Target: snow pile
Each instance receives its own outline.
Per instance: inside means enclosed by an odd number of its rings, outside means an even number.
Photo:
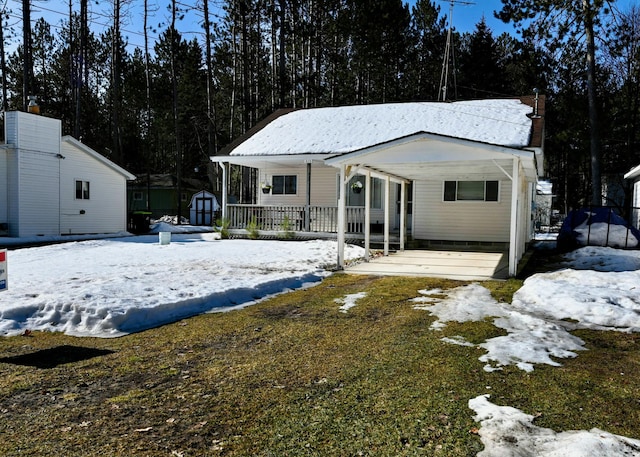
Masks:
[[[485,447],[477,456],[482,457],[551,457],[558,456],[586,457],[635,456],[640,455],[640,441],[609,433],[596,428],[589,431],[569,431],[558,433],[550,429],[543,428],[533,425],[534,416],[526,414],[517,409],[506,406],[498,406],[488,401],[489,395],[484,394],[468,401],[469,408],[476,412],[475,420],[482,425],[478,433]]]
[[[446,326],[446,322],[454,321],[458,322],[479,321],[492,317],[494,325],[507,331],[508,335],[492,338],[478,345],[488,351],[478,359],[486,363],[484,371],[494,371],[505,365],[515,365],[522,370],[530,372],[535,364],[560,365],[550,357],[568,358],[577,356],[575,351],[584,349],[582,340],[572,335],[563,327],[530,314],[513,310],[509,304],[499,303],[491,297],[489,290],[478,284],[472,284],[451,289],[445,299],[436,297],[433,291],[421,291],[423,295],[412,300],[417,304],[414,308],[427,310],[438,318],[430,327],[435,330],[440,330]],[[443,340],[454,344],[471,345],[460,336],[456,336],[453,340],[444,337]]]
[[[343,304],[339,308],[340,312],[347,313],[349,309],[350,309],[356,306],[358,300],[366,297],[368,293],[364,292],[361,292],[353,294],[349,294],[342,298],[335,299],[334,302]]]
[[[514,99],[482,100],[447,103],[428,102],[412,103],[398,103],[319,108],[294,111],[276,118],[261,130],[234,149],[231,155],[238,156],[261,155],[279,155],[313,153],[325,154],[350,152],[422,132],[511,147],[526,147],[529,143],[532,120],[526,116],[532,112],[532,108]]]
[[[493,299],[488,290],[479,284],[463,286],[447,291],[434,290],[420,291],[421,296],[413,299],[417,309],[425,309],[438,318],[432,325],[432,329],[442,329],[449,321],[466,322],[492,318],[494,325],[505,330],[507,335],[490,339],[479,345],[488,351],[479,360],[486,362],[485,370],[492,371],[503,366],[514,364],[524,371],[532,371],[535,364],[560,365],[550,357],[560,358],[575,357],[577,351],[584,349],[582,340],[570,334],[569,330],[580,328],[640,332],[640,270],[640,252],[620,250],[603,247],[585,247],[567,255],[566,265],[578,268],[597,268],[603,271],[567,269],[549,273],[537,274],[527,279],[522,286],[514,295],[512,304],[500,303]],[[465,341],[458,337],[453,344],[460,344]]]
[[[27,329],[57,331],[80,336],[112,337],[153,327],[205,312],[226,310],[251,303],[266,296],[317,282],[328,275],[337,258],[337,244],[331,241],[290,242],[284,241],[219,240],[216,234],[174,234],[170,244],[160,246],[157,235],[66,243],[8,252],[9,290],[0,294],[0,335],[16,335]],[[344,257],[351,259],[363,256],[362,248],[347,245]]]

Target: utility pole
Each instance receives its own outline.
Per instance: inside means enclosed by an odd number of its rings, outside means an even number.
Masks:
[[[440,91],[438,101],[447,101],[447,96],[448,82],[450,69],[449,67],[451,62],[451,73],[453,77],[454,98],[457,98],[457,87],[456,78],[455,55],[454,48],[452,45],[453,13],[454,5],[472,5],[476,3],[459,0],[449,0],[450,5],[448,23],[448,30],[442,67],[440,82]]]

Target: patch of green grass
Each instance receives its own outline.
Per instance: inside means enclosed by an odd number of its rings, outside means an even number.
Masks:
[[[314,287],[282,295],[236,312],[204,315],[118,339],[80,339],[54,333],[36,333],[30,338],[19,337],[2,339],[2,358],[65,345],[89,347],[114,351],[110,354],[43,370],[0,362],[0,455],[77,456],[248,456],[316,456],[339,455],[413,456],[471,456],[483,449],[480,439],[468,431],[476,425],[467,400],[488,392],[494,402],[519,408],[530,414],[540,414],[536,424],[560,430],[599,428],[638,439],[640,387],[636,381],[640,375],[640,335],[578,331],[589,349],[570,360],[561,360],[562,368],[539,366],[530,374],[511,367],[489,374],[478,359],[484,352],[481,348],[450,345],[440,338],[459,335],[475,344],[504,333],[489,322],[450,323],[441,331],[429,330],[435,318],[409,301],[422,289],[448,289],[464,284],[456,281],[419,278],[376,278],[336,274]],[[509,301],[520,281],[485,282],[496,300]],[[360,291],[368,294],[346,313],[340,312],[336,299]]]

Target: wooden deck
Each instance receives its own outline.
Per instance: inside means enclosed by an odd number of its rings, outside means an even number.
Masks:
[[[396,276],[438,277],[460,280],[473,280],[504,279],[508,278],[508,254],[504,252],[450,251],[429,250],[404,250],[389,255],[373,258],[368,262],[363,262],[346,268],[345,272],[352,274]]]

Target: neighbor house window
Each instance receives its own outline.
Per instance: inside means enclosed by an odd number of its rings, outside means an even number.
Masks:
[[[272,177],[272,194],[277,195],[297,195],[297,175],[276,175]]]
[[[143,193],[138,191],[134,191],[136,192],[133,192],[133,200],[136,201],[142,201],[143,199]]]
[[[498,201],[499,185],[499,181],[444,181],[444,201]]]
[[[88,200],[90,197],[90,183],[87,181],[76,180],[75,183],[76,195],[76,199]]]

